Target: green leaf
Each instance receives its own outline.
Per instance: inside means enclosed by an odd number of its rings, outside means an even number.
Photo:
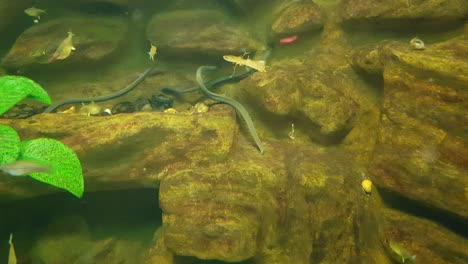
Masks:
[[[22,142],[21,143],[20,160],[31,160],[46,164],[51,166],[51,172],[45,173],[43,172],[31,173],[30,176],[37,180],[66,190],[78,197],[82,197],[84,189],[82,170],[80,162],[77,156],[70,148],[59,141],[47,138],[41,138]]]
[[[12,128],[4,125],[0,125],[0,165],[13,162],[17,160],[20,150],[20,139],[16,131]]]
[[[32,80],[28,78],[19,76],[7,76],[9,75],[0,77],[0,115],[4,113],[13,106],[20,101],[27,97],[29,97],[39,101],[51,105],[51,100],[46,91],[38,84]]]

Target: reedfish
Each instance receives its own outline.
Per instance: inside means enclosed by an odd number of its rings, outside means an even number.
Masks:
[[[39,16],[43,14],[46,13],[47,9],[40,9],[35,7],[31,7],[24,10],[24,12],[28,15],[32,17],[41,17]]]
[[[9,240],[10,249],[9,247],[8,264],[17,264],[17,259],[16,254],[13,243],[13,235],[11,232]]]
[[[150,60],[154,61],[154,57],[157,53],[157,47],[155,46],[151,43],[150,51],[148,52],[150,59]]]
[[[50,166],[48,165],[33,161],[29,160],[17,160],[17,161],[10,163],[2,165],[0,165],[0,171],[2,171],[10,175],[15,176],[22,176],[37,172],[50,172],[51,170]]]
[[[400,263],[410,263],[415,261],[416,259],[416,255],[413,254],[406,250],[401,244],[391,241],[389,242],[389,246],[392,252],[392,257],[394,257],[394,259]]]
[[[46,13],[47,9],[40,9],[35,7],[31,7],[24,10],[24,11],[27,15],[32,17],[36,17],[36,20],[35,18],[34,23],[38,23],[39,20],[41,15],[45,13]]]
[[[72,37],[75,35],[70,31],[69,30],[67,38],[64,39],[58,47],[53,55],[48,61],[49,63],[55,60],[62,60],[67,58],[75,48],[72,42]]]

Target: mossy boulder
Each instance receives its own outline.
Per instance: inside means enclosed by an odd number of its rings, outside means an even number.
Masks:
[[[233,113],[226,108],[222,111],[212,111],[204,115],[192,115],[143,112],[131,115],[121,114],[105,118],[79,115],[44,114],[35,116],[29,119],[0,119],[0,123],[13,127],[20,135],[23,140],[41,137],[53,138],[59,140],[76,152],[82,164],[86,186],[86,191],[93,191],[142,187],[154,187],[158,185],[158,175],[168,164],[191,164],[196,167],[206,163],[225,159],[233,143],[233,137],[237,129]],[[0,199],[16,199],[40,195],[57,191],[46,186],[39,184],[26,178],[19,179],[13,183],[2,177],[0,181]],[[252,151],[258,154],[254,145]],[[116,166],[116,162],[121,165]]]
[[[456,39],[428,46],[424,51],[411,50],[408,44],[393,42],[385,44],[378,49],[380,56],[373,56],[381,64],[384,84],[383,105],[378,141],[369,170],[376,183],[383,188],[428,206],[468,219],[468,211],[466,205],[468,183],[467,174],[468,154],[466,150],[468,127],[468,120],[465,113],[468,109],[466,102],[468,95],[468,65],[467,61],[468,43],[465,39]]]
[[[286,62],[281,65],[276,65],[269,68],[267,73],[257,73],[243,83],[242,90],[263,109],[272,114],[285,117],[295,118],[311,125],[310,132],[319,134],[330,138],[347,131],[351,128],[353,119],[358,109],[358,104],[353,98],[342,93],[341,80],[338,78],[328,78],[323,72],[312,65],[302,64],[291,62]]]
[[[380,240],[384,247],[388,256],[392,256],[395,264],[402,259],[395,259],[395,254],[389,246],[390,242],[396,243],[412,255],[416,255],[416,263],[423,263],[444,264],[448,263],[459,264],[464,264],[468,259],[468,247],[466,247],[467,239],[460,233],[457,234],[456,230],[462,231],[464,223],[460,222],[460,226],[456,227],[447,225],[448,217],[435,212],[425,211],[425,209],[419,208],[421,215],[430,214],[439,216],[439,221],[434,222],[423,217],[416,216],[407,212],[396,210],[411,204],[411,202],[402,200],[395,200],[389,204],[393,209],[386,208],[379,211],[380,219],[379,223],[380,229]],[[374,263],[384,263],[379,261]]]
[[[468,12],[468,2],[464,0],[436,0],[424,1],[410,0],[406,1],[396,0],[381,1],[365,0],[353,0],[349,1],[342,1],[340,9],[342,14],[343,23],[347,25],[352,24],[365,24],[369,26],[376,27],[396,28],[404,25],[413,27],[419,25],[426,26],[433,25],[446,25],[463,19]]]
[[[213,163],[197,170],[188,167],[177,171],[172,171],[162,178],[160,186],[160,199],[159,203],[163,211],[163,221],[165,225],[164,241],[168,248],[177,255],[193,256],[203,259],[216,259],[232,262],[245,260],[257,256],[257,249],[262,246],[259,242],[268,234],[277,228],[279,204],[276,197],[284,184],[286,178],[263,160],[258,153],[254,152],[252,156],[244,152],[244,158],[236,157],[235,162],[221,163]]]
[[[105,60],[113,56],[124,43],[128,30],[128,26],[124,19],[116,17],[90,16],[78,16],[74,17],[59,18],[35,25],[23,32],[17,39],[13,46],[2,61],[2,65],[7,68],[13,69],[30,66],[36,64],[49,64],[47,63],[62,64],[91,63]],[[48,62],[61,42],[67,37],[67,32],[71,30],[74,34],[72,41],[75,48],[69,57],[63,60],[56,60]]]
[[[254,51],[263,48],[263,45],[240,27],[226,14],[218,10],[196,10],[180,10],[154,15],[148,25],[146,32],[148,39],[158,47],[162,54],[175,54],[179,57],[183,55],[208,56],[220,56],[228,54],[242,54],[243,51]]]
[[[295,34],[297,34],[322,28],[323,24],[323,15],[318,5],[311,1],[299,0],[295,0],[291,1],[284,1],[276,8],[275,17],[271,26],[271,30],[274,36],[285,36]]]

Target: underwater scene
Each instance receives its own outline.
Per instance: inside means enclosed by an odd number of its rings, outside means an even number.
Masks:
[[[0,264],[318,264],[468,263],[468,0],[65,0],[0,0]]]

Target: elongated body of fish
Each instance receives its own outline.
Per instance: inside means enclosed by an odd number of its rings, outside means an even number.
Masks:
[[[49,165],[43,164],[38,162],[27,160],[19,160],[14,162],[2,165],[0,165],[0,171],[2,171],[10,175],[15,176],[22,176],[37,172],[50,172],[51,169]]]

